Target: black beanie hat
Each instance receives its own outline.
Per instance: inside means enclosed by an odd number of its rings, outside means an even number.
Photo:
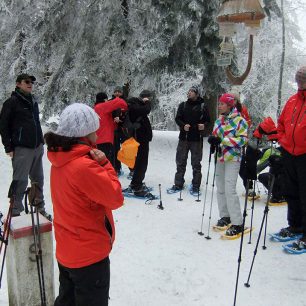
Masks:
[[[96,96],[96,103],[99,102],[103,102],[108,99],[108,97],[106,93],[104,92],[99,92]]]
[[[139,95],[140,98],[150,98],[152,95],[152,93],[148,90],[143,90]]]

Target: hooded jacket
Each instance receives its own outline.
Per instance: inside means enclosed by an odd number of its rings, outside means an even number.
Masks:
[[[153,137],[152,129],[150,121],[148,117],[148,116],[151,111],[151,105],[150,101],[144,102],[143,102],[141,98],[137,98],[133,97],[128,100],[128,110],[129,118],[132,123],[138,123],[139,127],[135,130],[135,134],[134,137],[138,142],[142,143],[146,143],[151,141]]]
[[[247,143],[247,137],[248,125],[244,118],[239,114],[235,108],[227,115],[221,115],[215,122],[212,135],[219,137],[221,141],[220,147],[222,152],[218,152],[219,162],[231,161],[240,161],[241,157],[241,150],[243,146]]]
[[[180,103],[177,112],[175,120],[180,129],[179,139],[181,140],[196,141],[200,141],[200,132],[198,128],[198,124],[206,124],[210,122],[210,118],[209,113],[204,101],[200,96],[195,102],[189,99],[185,102]],[[184,127],[187,123],[191,126],[188,134],[184,129]]]
[[[278,120],[278,125],[277,129],[278,135],[278,142],[285,150],[291,154],[296,156],[306,154],[306,90],[299,90],[298,93],[289,98]]]
[[[0,116],[0,132],[5,151],[7,153],[14,151],[15,147],[19,146],[31,148],[37,148],[43,141],[43,137],[39,117],[38,103],[33,95],[25,96],[17,89],[11,94],[11,97],[4,102]]]
[[[117,126],[113,119],[112,113],[113,111],[118,109],[119,108],[125,111],[127,110],[127,103],[122,99],[118,97],[106,102],[96,104],[94,108],[94,109],[99,116],[100,118],[100,126],[97,132],[97,144],[108,143],[114,144],[114,132]]]
[[[91,147],[85,144],[74,145],[71,151],[48,152],[48,158],[52,164],[50,181],[52,202],[53,202],[55,238],[57,243],[56,248],[56,257],[59,263],[68,268],[78,268],[90,265],[100,261],[108,256],[111,250],[115,237],[115,228],[112,214],[112,210],[119,208],[123,205],[123,197],[120,183],[114,170],[109,162],[102,166],[96,161],[90,158],[89,154]]]

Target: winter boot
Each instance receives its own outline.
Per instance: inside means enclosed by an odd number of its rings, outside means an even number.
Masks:
[[[277,206],[286,205],[287,203],[286,199],[283,197],[278,198],[276,197],[272,197],[269,202],[269,205],[273,206]]]
[[[222,218],[218,220],[216,225],[212,227],[217,231],[222,231],[226,230],[230,227],[230,223],[231,223],[230,217],[222,217]]]
[[[289,226],[290,227],[282,228],[278,234],[280,237],[285,238],[295,238],[297,234],[298,235],[302,233],[302,228],[295,227]]]
[[[241,234],[243,229],[242,225],[231,225],[226,231],[225,235],[228,236],[236,236]]]

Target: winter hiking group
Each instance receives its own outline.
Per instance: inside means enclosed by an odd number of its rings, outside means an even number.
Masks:
[[[51,220],[51,216],[44,209],[42,156],[44,143],[46,143],[48,159],[51,163],[50,186],[53,208],[53,221],[56,244],[56,254],[59,270],[59,293],[54,305],[108,305],[110,273],[109,255],[115,238],[115,225],[111,211],[123,206],[124,197],[134,197],[151,201],[159,198],[159,208],[163,209],[161,187],[159,183],[159,196],[155,195],[153,189],[145,185],[144,180],[148,164],[149,144],[152,139],[152,129],[148,115],[151,110],[152,93],[144,89],[138,97],[128,98],[124,93],[126,88],[116,87],[111,100],[104,91],[97,94],[94,109],[83,103],[74,103],[66,107],[60,115],[57,129],[43,135],[40,125],[38,103],[32,92],[36,77],[26,74],[17,76],[16,87],[9,99],[4,102],[0,116],[0,132],[5,151],[12,160],[13,180],[9,195],[11,204],[1,236],[1,249],[5,253],[8,242],[8,231],[12,217],[18,217],[25,210],[21,199],[29,197],[34,235],[37,240],[37,263],[41,292],[41,304],[45,305],[43,282],[43,252],[40,248],[39,237],[39,214]],[[267,218],[270,205],[288,204],[288,226],[270,237],[276,241],[293,241],[283,246],[287,252],[293,254],[306,254],[306,67],[301,67],[295,75],[299,91],[287,101],[276,125],[270,117],[264,119],[255,130],[251,133],[251,120],[237,93],[226,93],[221,95],[218,101],[219,116],[215,121],[212,133],[208,138],[210,148],[205,189],[203,196],[203,211],[199,235],[203,235],[203,222],[205,213],[209,178],[212,172],[212,191],[209,212],[208,234],[205,238],[210,239],[211,213],[215,186],[220,219],[212,226],[212,230],[221,231],[223,239],[241,239],[240,246],[235,296],[235,302],[244,233],[252,231],[252,215],[250,228],[245,227],[247,201],[252,200],[252,209],[257,196],[255,187],[258,180],[269,190],[249,277],[251,273],[262,231],[266,241]],[[200,201],[202,176],[201,164],[203,152],[204,133],[211,120],[205,100],[200,95],[200,87],[192,86],[188,92],[186,101],[179,104],[175,119],[180,131],[176,154],[176,170],[173,186],[167,189],[168,194],[180,194],[185,187],[185,175],[189,151],[191,155],[192,181],[188,191]],[[131,184],[122,190],[119,177],[122,173],[121,161],[129,167]],[[246,191],[243,211],[236,190],[238,174],[242,178]],[[36,191],[30,197],[27,191],[28,177]],[[268,173],[259,173],[269,165],[270,169]],[[268,147],[260,150],[261,144],[268,142]],[[35,225],[34,212],[38,221]],[[211,171],[211,160],[214,166]]]

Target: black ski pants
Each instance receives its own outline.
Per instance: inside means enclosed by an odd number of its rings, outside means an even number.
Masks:
[[[121,145],[124,141],[128,139],[128,138],[124,133],[121,128],[118,128],[114,133],[114,167],[117,173],[120,172],[121,168],[122,168],[121,163],[117,158],[117,155],[121,147]]]
[[[141,142],[139,146],[135,163],[133,177],[131,182],[131,186],[134,188],[141,187],[146,173],[148,164],[149,148],[149,142]]]
[[[175,176],[174,184],[177,186],[182,187],[185,181],[184,177],[186,170],[188,156],[189,150],[191,153],[191,163],[193,171],[193,175],[192,184],[195,187],[200,187],[201,183],[202,175],[201,171],[202,149],[202,141],[195,141],[179,140],[176,153],[176,160],[177,170]]]
[[[100,143],[102,144],[97,144],[97,148],[103,152],[107,158],[111,163],[114,168],[115,168],[115,162],[114,151],[114,147],[112,143]]]
[[[59,290],[59,294],[55,301],[54,306],[108,306],[110,278],[110,265],[109,258],[107,257],[100,262],[81,268],[67,268],[58,263],[59,269],[59,279],[60,285]]]
[[[287,218],[289,226],[296,227],[302,227],[304,236],[306,239],[306,154],[295,156],[285,151],[284,152],[284,156],[283,158],[285,174],[285,179],[286,187],[284,191],[284,195],[287,201],[288,205],[288,213]]]

